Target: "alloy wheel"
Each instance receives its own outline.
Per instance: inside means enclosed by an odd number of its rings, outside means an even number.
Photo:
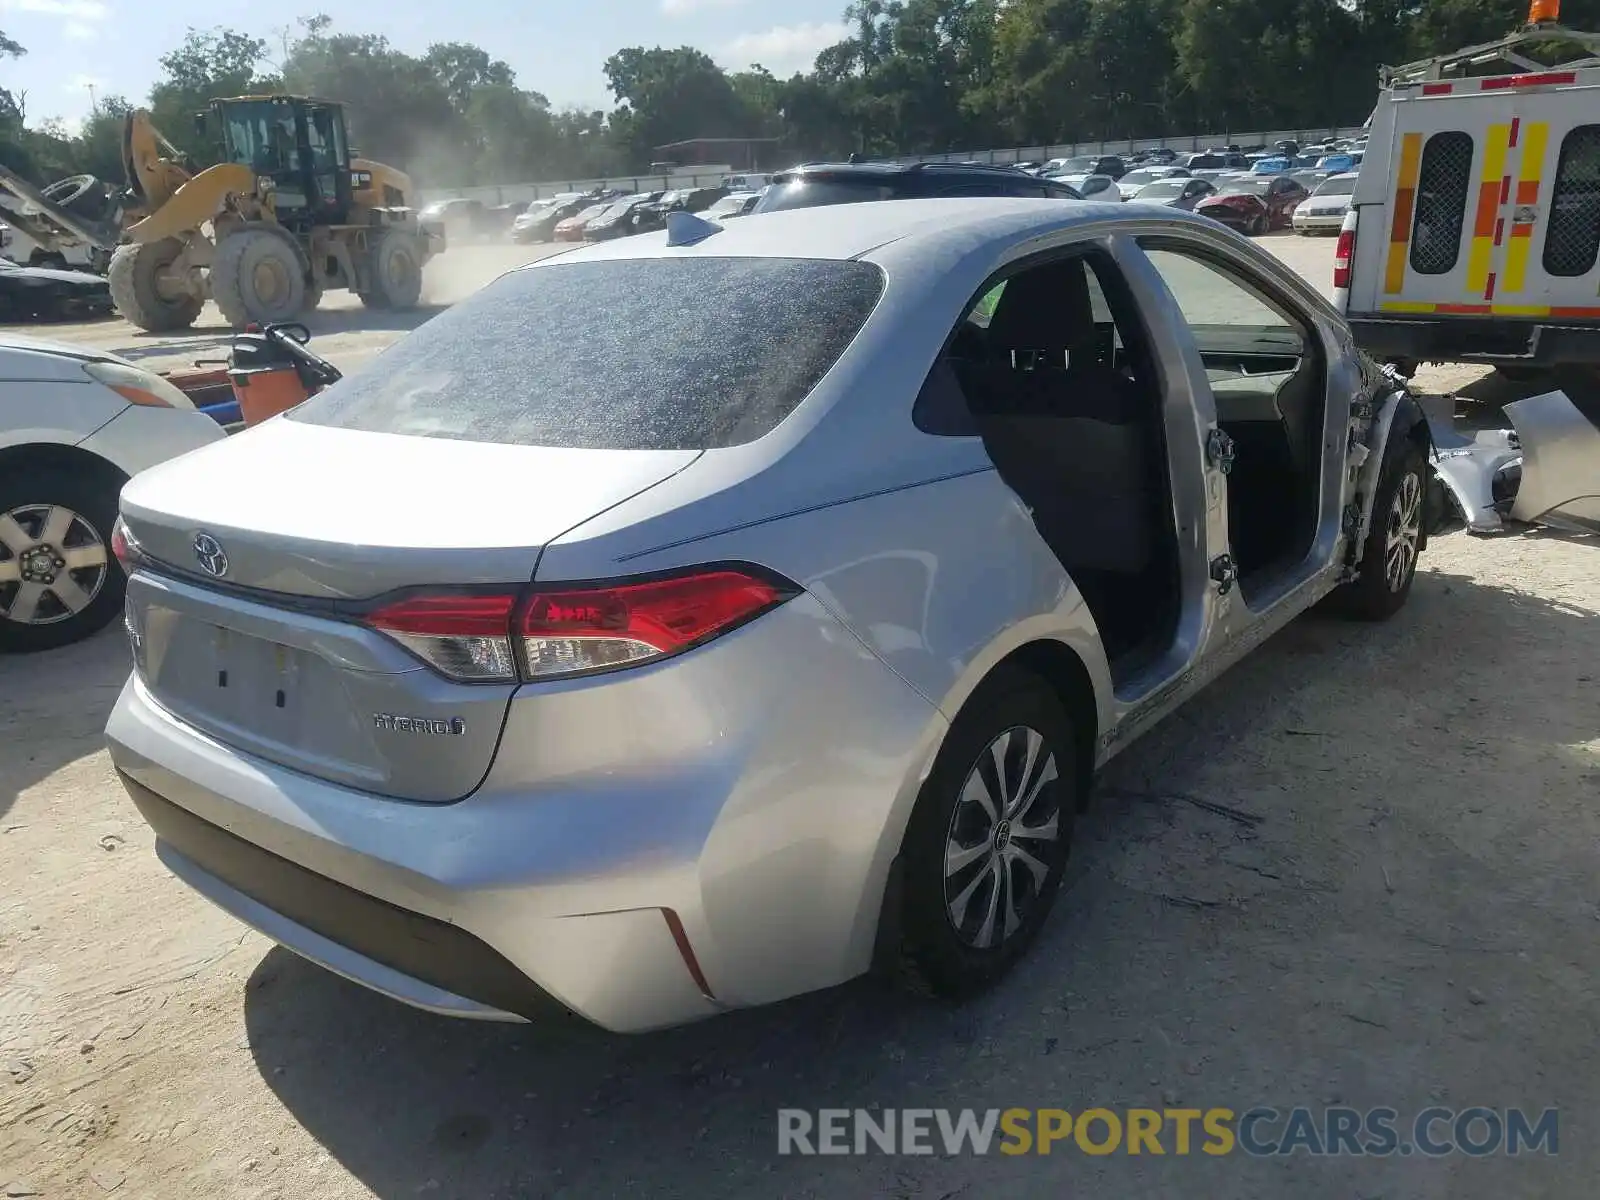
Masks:
[[[945,845],[944,886],[947,916],[960,941],[979,950],[995,950],[1018,932],[1040,900],[1062,830],[1056,753],[1041,732],[1019,725],[1001,732],[982,752],[969,771],[951,817]]]
[[[24,625],[47,625],[65,621],[87,609],[105,585],[110,564],[107,547],[93,525],[80,514],[65,506],[41,504],[20,506],[0,515],[0,617]]]
[[[1385,542],[1385,578],[1390,591],[1398,593],[1405,587],[1417,562],[1421,527],[1422,505],[1422,485],[1416,472],[1408,471],[1400,480],[1389,509]]]

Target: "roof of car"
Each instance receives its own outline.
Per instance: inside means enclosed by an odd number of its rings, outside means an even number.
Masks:
[[[654,233],[588,246],[534,261],[519,270],[530,270],[576,261],[682,256],[799,258],[844,260],[861,258],[897,242],[936,254],[940,248],[965,249],[977,240],[1056,231],[1131,217],[1124,203],[1020,197],[948,198],[892,200],[802,208],[765,213],[732,223],[695,243],[670,247],[665,233]],[[1184,213],[1163,213],[1163,220],[1191,222],[1209,231],[1213,223]]]
[[[998,173],[1011,177],[1021,174],[1013,164],[989,164],[958,162],[931,162],[903,163],[867,161],[858,163],[816,162],[803,164],[775,174],[773,178],[778,182],[795,175],[821,173],[858,174],[864,177],[904,176],[921,172],[945,173],[950,172],[991,174]]]

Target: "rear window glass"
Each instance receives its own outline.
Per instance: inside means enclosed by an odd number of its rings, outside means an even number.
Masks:
[[[521,445],[597,449],[707,449],[744,444],[772,431],[803,400],[860,330],[883,291],[883,275],[876,266],[862,262],[790,259],[681,258],[555,264],[513,272],[421,326],[363,369],[295,409],[290,419],[335,428]]]
[[[1586,275],[1593,269],[1600,254],[1600,124],[1574,127],[1563,140],[1554,187],[1543,255],[1545,270],[1553,276],[1568,278]]]
[[[1449,273],[1458,261],[1474,148],[1473,138],[1468,133],[1452,131],[1433,134],[1427,140],[1422,151],[1415,201],[1415,211],[1410,258],[1411,267],[1420,274],[1435,275]]]

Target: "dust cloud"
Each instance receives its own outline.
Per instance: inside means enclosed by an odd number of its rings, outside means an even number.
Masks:
[[[430,306],[455,304],[508,271],[571,246],[517,245],[504,242],[494,243],[465,242],[448,246],[445,252],[429,261],[424,270],[423,303]]]

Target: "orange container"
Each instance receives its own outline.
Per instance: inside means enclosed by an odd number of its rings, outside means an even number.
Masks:
[[[309,395],[294,366],[280,367],[267,366],[229,370],[228,374],[246,427],[256,425],[305,401]]]
[[[1531,0],[1529,15],[1529,23],[1533,24],[1558,22],[1560,16],[1561,0]]]

